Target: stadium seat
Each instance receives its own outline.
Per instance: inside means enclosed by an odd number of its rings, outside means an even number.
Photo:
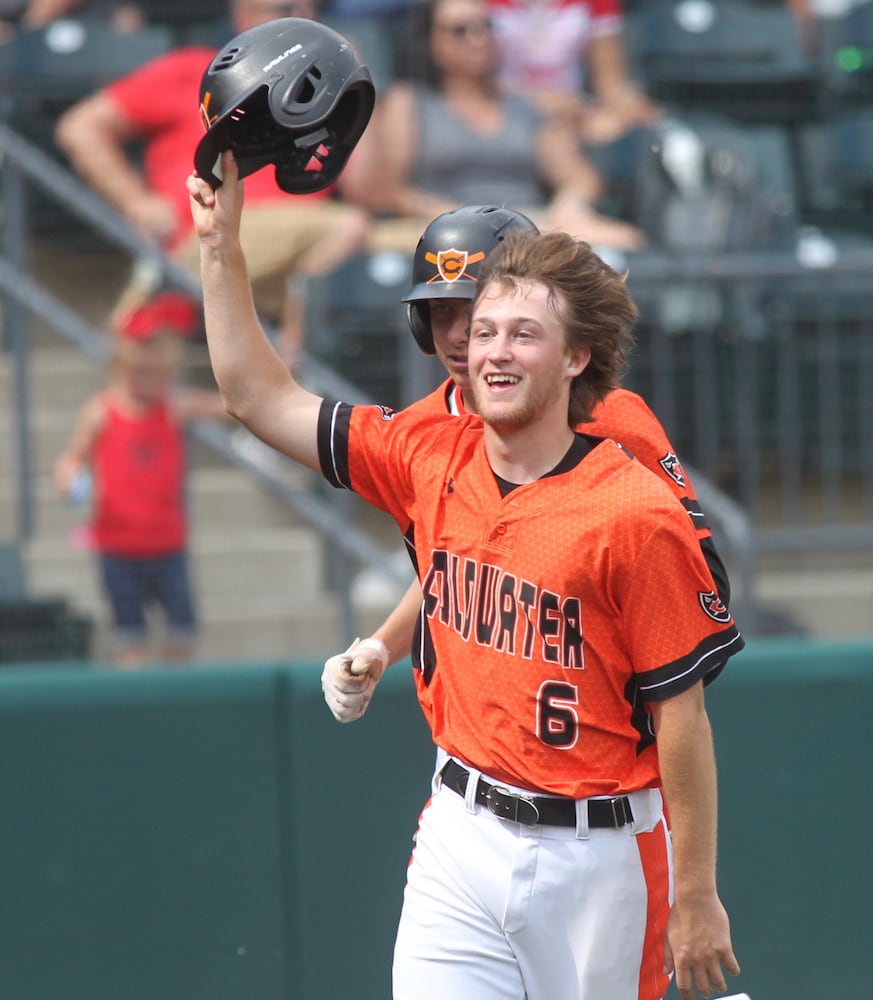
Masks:
[[[816,27],[821,73],[826,84],[831,107],[837,109],[870,102],[873,97],[873,2],[868,0],[839,8],[829,16],[822,14],[817,18]]]
[[[19,544],[12,542],[0,542],[0,664],[46,661],[78,661],[90,659],[95,622],[91,616],[75,614],[68,606],[66,598],[59,596],[35,596],[28,591],[24,564]]]
[[[715,253],[773,249],[793,244],[798,218],[791,136],[787,126],[736,122],[724,116],[691,112],[676,120],[668,120],[657,127],[652,148],[640,161],[633,220],[644,229],[653,245],[665,249]]]
[[[204,32],[208,27],[213,32],[207,43],[215,42],[218,48],[233,36],[226,3],[221,0],[152,0],[137,0],[137,5],[144,15],[147,25],[170,30],[177,45],[186,44],[190,41],[198,41],[197,35]],[[207,44],[205,37],[202,43]]]
[[[784,5],[770,7],[739,0],[653,0],[634,9],[626,17],[625,36],[630,61],[647,91],[655,98],[675,108],[703,110],[727,114],[740,120],[793,122],[815,116],[821,91],[820,64],[805,53],[796,20]]]
[[[21,101],[37,100],[55,107],[64,107],[170,49],[173,40],[169,30],[161,27],[149,27],[133,33],[119,33],[103,20],[83,17],[58,20],[42,29],[20,31],[0,47],[0,76],[6,97]]]
[[[802,179],[804,202],[809,220],[825,226],[844,226],[869,234],[873,233],[873,105],[846,109],[803,130],[800,145],[800,175]]]
[[[0,46],[0,120],[58,162],[66,162],[55,143],[54,128],[59,115],[75,102],[94,93],[97,89],[171,48],[172,38],[169,29],[154,27],[132,34],[115,32],[104,20],[84,18],[59,20],[40,30],[21,31]],[[32,226],[36,232],[63,236],[82,233],[81,224],[58,207],[55,201],[31,190],[30,197]]]
[[[408,288],[411,260],[400,254],[363,254],[352,258],[330,275],[306,281],[306,313],[307,351],[361,390],[364,397],[395,407],[403,405],[404,347],[413,342],[406,321],[406,306],[400,301]]]
[[[48,152],[56,154],[53,136],[54,123],[61,112],[78,100],[93,93],[96,89],[168,50],[172,40],[168,29],[149,28],[134,34],[121,34],[114,31],[104,21],[83,18],[57,21],[43,29],[21,31],[0,46],[0,117],[6,124]]]

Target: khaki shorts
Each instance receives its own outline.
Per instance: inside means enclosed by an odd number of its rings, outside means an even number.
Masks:
[[[258,309],[270,318],[278,318],[286,296],[286,286],[298,268],[300,259],[332,230],[341,227],[357,209],[331,200],[286,202],[272,201],[247,205],[241,218],[240,239],[245,254],[254,297]],[[115,309],[117,315],[146,301],[155,291],[136,271]],[[174,256],[185,267],[197,275],[199,267],[199,240],[193,231],[179,245]]]

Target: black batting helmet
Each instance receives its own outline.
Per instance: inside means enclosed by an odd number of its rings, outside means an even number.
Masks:
[[[200,90],[200,112],[206,132],[195,152],[195,170],[215,188],[222,184],[217,165],[223,149],[233,149],[242,177],[274,163],[278,186],[288,193],[305,193],[321,190],[336,181],[369,121],[375,101],[375,91],[369,71],[343,36],[322,24],[309,19],[288,17],[274,20],[240,33],[213,58],[202,78]]]
[[[539,232],[534,223],[522,213],[507,208],[477,205],[464,207],[444,213],[429,224],[420,238],[414,254],[412,273],[412,287],[403,300],[407,305],[407,318],[415,340],[425,354],[433,355],[435,351],[427,301],[439,298],[470,299],[474,297],[481,265],[509,234],[516,231]]]

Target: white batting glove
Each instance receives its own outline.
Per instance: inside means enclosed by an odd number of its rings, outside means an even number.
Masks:
[[[377,683],[388,665],[390,656],[385,643],[372,637],[363,640],[355,639],[347,650],[330,658],[325,662],[321,680],[325,702],[337,720],[344,723],[355,721],[363,716],[371,699]]]

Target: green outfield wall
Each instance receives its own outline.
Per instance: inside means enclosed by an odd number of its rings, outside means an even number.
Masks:
[[[321,701],[320,663],[199,666],[130,674],[79,666],[0,668],[0,999],[20,1000],[389,1000],[393,936],[417,814],[426,798],[433,754],[407,668],[388,673],[365,719],[346,727],[335,722]],[[873,754],[873,643],[821,644],[755,639],[707,693],[721,775],[720,880],[744,974],[731,985],[758,1000],[872,1000],[866,953],[873,938],[873,784],[868,771]]]

